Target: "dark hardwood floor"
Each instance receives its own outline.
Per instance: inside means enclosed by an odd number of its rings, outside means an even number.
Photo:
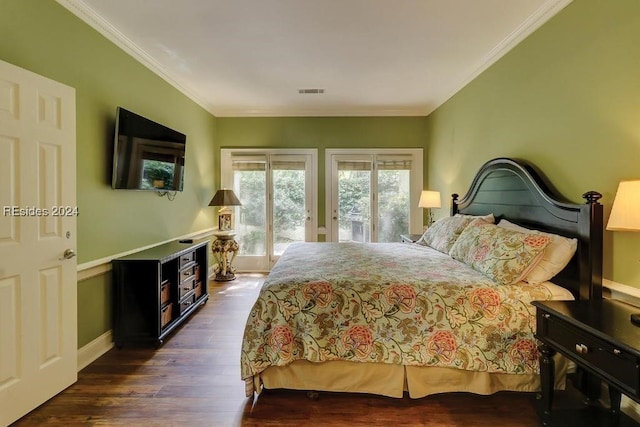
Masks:
[[[337,426],[539,426],[534,393],[499,393],[489,397],[460,393],[437,395],[419,399],[397,399],[366,395],[321,393],[318,401],[308,400],[305,392],[285,391],[268,391],[255,398],[245,398],[239,367],[241,339],[246,317],[264,279],[261,275],[240,275],[235,281],[223,283],[210,282],[211,299],[158,349],[148,348],[134,348],[112,349],[78,374],[78,382],[16,422],[14,426],[295,426],[304,425]]]

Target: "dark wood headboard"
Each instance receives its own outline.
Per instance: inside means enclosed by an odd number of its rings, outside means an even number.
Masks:
[[[590,191],[582,195],[585,200],[585,204],[572,204],[559,195],[536,168],[524,161],[506,158],[498,158],[485,163],[477,173],[466,195],[460,199],[457,193],[452,195],[451,215],[458,213],[477,215],[493,213],[496,218],[496,223],[503,218],[527,228],[532,228],[568,237],[575,237],[578,241],[576,255],[565,269],[551,280],[555,283],[568,289],[579,299],[596,299],[602,296],[603,207],[598,201],[602,196],[598,192]]]

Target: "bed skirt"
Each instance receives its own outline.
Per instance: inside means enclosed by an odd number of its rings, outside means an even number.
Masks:
[[[444,367],[420,367],[373,363],[361,363],[345,361],[335,361],[316,363],[299,360],[283,367],[272,366],[253,378],[256,390],[269,389],[282,389],[337,392],[367,393],[397,398],[402,398],[405,392],[412,398],[420,398],[433,394],[451,392],[467,392],[484,395],[492,394],[501,391],[535,392],[540,390],[540,375],[522,374],[522,375],[498,373],[476,372]],[[556,355],[555,389],[564,389],[568,363],[563,357]]]

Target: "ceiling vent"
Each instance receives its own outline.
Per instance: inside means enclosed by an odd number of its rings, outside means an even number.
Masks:
[[[305,89],[298,89],[299,94],[323,94],[325,91],[325,89],[315,88],[307,88]]]

